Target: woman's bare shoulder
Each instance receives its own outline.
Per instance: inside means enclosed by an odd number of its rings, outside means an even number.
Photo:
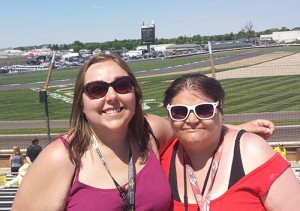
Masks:
[[[246,132],[241,138],[240,145],[242,160],[245,171],[246,174],[250,172],[264,163],[270,159],[275,153],[275,152],[272,147],[268,144],[268,142],[261,137],[255,134],[250,132]]]
[[[60,138],[58,138],[49,144],[42,150],[40,155],[38,156],[39,158],[41,154],[41,159],[44,158],[45,158],[49,161],[59,161],[57,160],[64,161],[66,157],[67,159],[68,157],[68,150]]]

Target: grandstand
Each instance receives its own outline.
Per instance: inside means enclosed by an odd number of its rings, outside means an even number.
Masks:
[[[212,47],[213,51],[228,50],[232,50],[239,49],[248,48],[252,47],[252,44],[247,42],[229,42],[227,43],[212,43]],[[206,46],[202,49],[208,51],[208,46]]]

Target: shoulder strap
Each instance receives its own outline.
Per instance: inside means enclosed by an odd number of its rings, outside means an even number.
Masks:
[[[59,137],[62,142],[63,143],[65,147],[71,155],[71,157],[73,157],[73,153],[70,149],[68,141],[62,136]],[[76,164],[75,169],[72,177],[71,184],[72,187],[72,183],[73,185],[75,179],[76,173],[76,171],[78,175],[79,172],[77,171],[78,169]]]
[[[60,139],[65,146],[65,148],[69,150],[69,144],[66,139],[62,136],[59,136]]]
[[[169,183],[171,188],[172,198],[175,200],[180,202],[181,201],[179,195],[178,190],[177,179],[175,163],[175,160],[178,148],[179,142],[179,141],[174,145],[173,150],[170,164],[169,179]]]
[[[62,142],[64,145],[66,149],[67,149],[73,159],[73,153],[69,146],[69,144],[67,140],[62,136],[59,137]]]
[[[240,130],[237,135],[236,137],[234,149],[233,159],[231,168],[231,172],[229,182],[228,189],[241,179],[245,174],[241,157],[240,148],[240,139],[242,135],[247,131],[244,130]]]
[[[154,135],[151,129],[149,129],[149,133],[151,134],[154,139],[157,146],[158,151],[160,146],[158,139],[157,141],[157,139]]]

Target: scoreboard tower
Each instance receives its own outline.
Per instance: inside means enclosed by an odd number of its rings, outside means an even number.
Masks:
[[[154,44],[155,42],[155,25],[153,21],[152,20],[152,24],[148,25],[144,25],[144,23],[141,27],[141,39],[142,45],[147,45],[147,52],[150,52],[150,44]]]

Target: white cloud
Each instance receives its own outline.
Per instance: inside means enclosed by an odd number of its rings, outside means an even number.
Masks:
[[[104,8],[100,5],[93,5],[92,8],[95,9],[99,9]]]

